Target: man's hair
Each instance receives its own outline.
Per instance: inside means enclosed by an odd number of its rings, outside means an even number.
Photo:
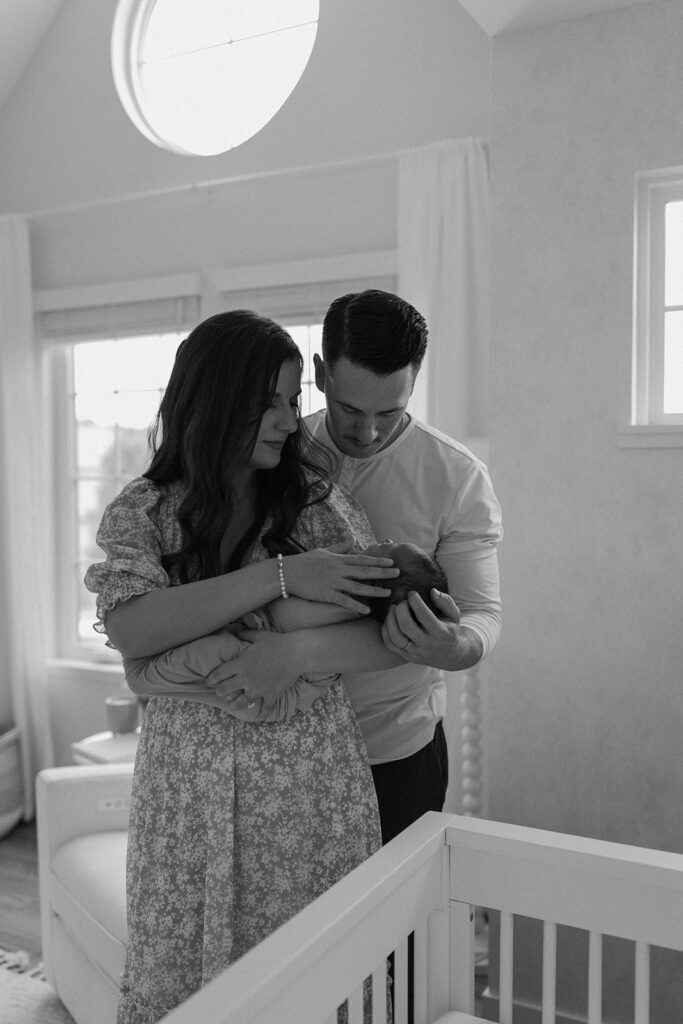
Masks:
[[[411,365],[418,372],[427,347],[428,333],[425,320],[415,308],[398,296],[384,291],[371,289],[342,296],[332,302],[324,319],[322,337],[322,349],[324,362],[332,368],[341,356],[380,375],[387,375]]]
[[[372,617],[382,622],[391,606],[406,600],[410,591],[416,591],[425,603],[435,615],[439,616],[440,612],[431,600],[430,592],[433,587],[444,593],[448,593],[448,580],[445,572],[439,564],[426,553],[412,546],[401,544],[395,544],[386,556],[393,558],[394,566],[400,569],[400,576],[382,580],[380,585],[391,590],[390,596],[365,599]]]

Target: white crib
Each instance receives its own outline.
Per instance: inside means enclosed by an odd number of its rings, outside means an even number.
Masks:
[[[481,1020],[475,1016],[475,908],[491,908],[500,924],[496,1007],[499,1024],[513,1023],[513,921],[520,915],[543,922],[539,969],[543,991],[537,1019],[543,1024],[567,1019],[556,1006],[556,960],[558,925],[587,932],[585,1013],[570,1019],[603,1024],[603,936],[617,936],[634,943],[633,1007],[628,1018],[636,1024],[650,1024],[650,947],[683,951],[683,856],[470,818],[430,812],[163,1020],[168,1024],[337,1024],[337,1008],[348,999],[348,1024],[387,1024],[386,957],[394,950],[393,1017],[395,1024],[408,1021],[408,935],[414,933],[413,1024],[467,1024]],[[364,979],[372,974],[372,1010],[363,1005]],[[669,1019],[683,1022],[683,1003]]]

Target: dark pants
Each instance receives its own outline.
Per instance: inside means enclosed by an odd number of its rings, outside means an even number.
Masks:
[[[371,766],[378,801],[382,832],[382,842],[386,843],[429,810],[442,811],[448,782],[448,759],[446,743],[442,722],[438,721],[432,741],[416,753],[407,758]]]

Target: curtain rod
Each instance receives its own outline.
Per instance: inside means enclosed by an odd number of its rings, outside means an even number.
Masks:
[[[258,172],[250,172],[221,178],[150,190],[141,192],[26,212],[17,214],[30,221],[49,217],[118,205],[168,195],[207,191],[211,189],[239,183],[336,169],[340,168],[376,164],[396,159],[401,151],[392,152],[342,160],[303,165]]]

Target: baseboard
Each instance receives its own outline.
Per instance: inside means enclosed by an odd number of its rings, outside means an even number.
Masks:
[[[542,1008],[538,1005],[521,1001],[513,1000],[514,1024],[542,1024]],[[499,999],[492,994],[490,988],[487,987],[482,994],[481,999],[482,1014],[486,1019],[499,1020]],[[558,1009],[554,1018],[555,1024],[587,1024],[587,1017],[564,1013]]]

